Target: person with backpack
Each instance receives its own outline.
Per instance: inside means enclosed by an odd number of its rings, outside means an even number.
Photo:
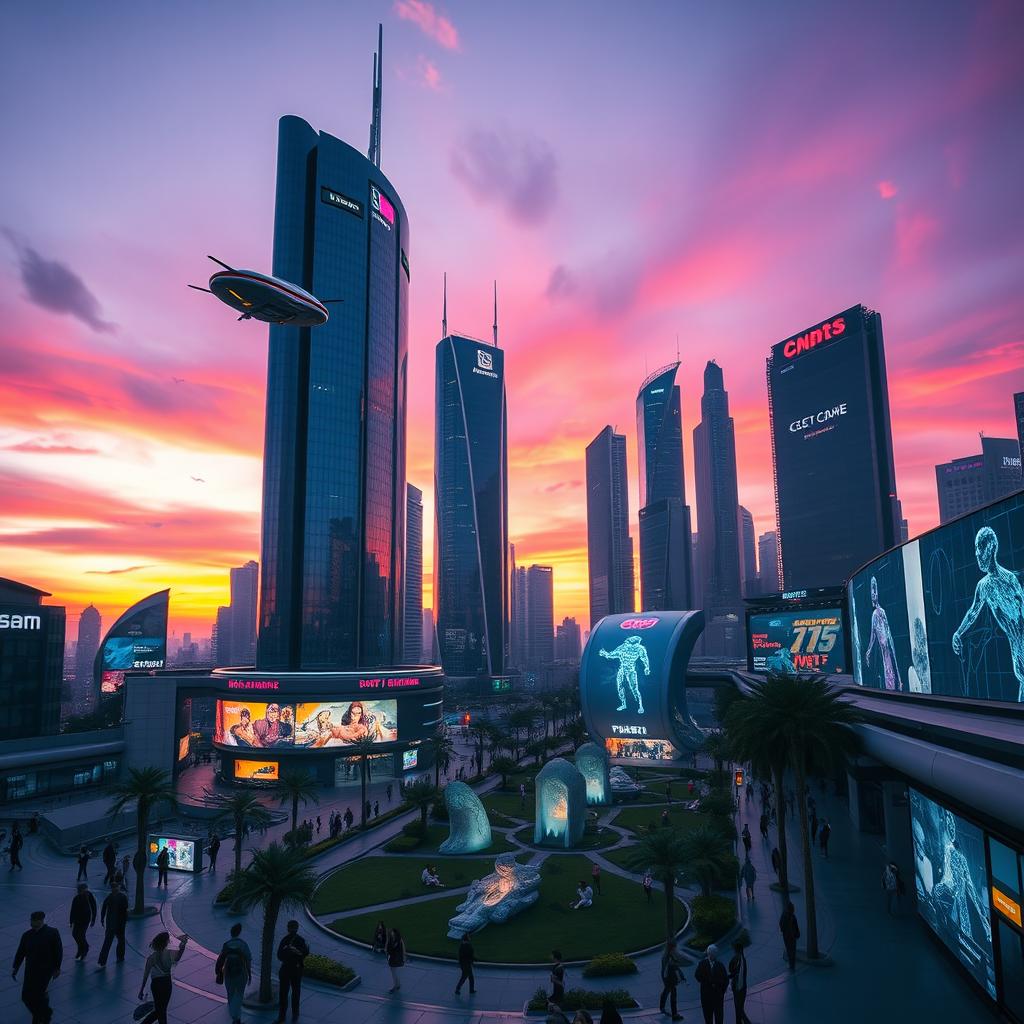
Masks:
[[[683,959],[677,950],[675,940],[668,940],[661,959],[660,971],[663,986],[659,1003],[661,1013],[666,1013],[666,1001],[671,1006],[671,1020],[676,1021],[682,1020],[682,1016],[678,1012],[678,1004],[677,991],[680,981],[686,981],[682,968]]]
[[[281,965],[279,971],[279,1005],[278,1016],[275,1024],[284,1024],[290,989],[292,1014],[293,1020],[298,1020],[301,990],[305,959],[310,953],[307,941],[298,934],[299,924],[298,920],[289,920],[286,927],[286,934],[279,943],[277,955]]]
[[[246,987],[252,980],[252,956],[250,948],[246,942],[240,938],[242,927],[241,923],[235,923],[230,930],[231,938],[224,943],[215,965],[216,982],[225,986],[228,1008],[233,1024],[240,1024],[242,1003]]]

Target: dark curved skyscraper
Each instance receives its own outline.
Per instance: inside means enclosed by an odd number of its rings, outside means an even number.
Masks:
[[[320,670],[391,665],[401,660],[403,579],[409,227],[400,197],[375,162],[342,141],[315,130],[299,117],[287,116],[280,120],[274,241],[273,274],[302,286],[321,299],[339,299],[325,325],[310,329],[277,324],[270,328],[264,477],[262,563],[258,668],[268,670]],[[371,152],[379,153],[379,81],[375,77],[375,125],[371,132]]]
[[[470,338],[448,334],[436,347],[435,528],[435,608],[441,661],[448,676],[499,676],[505,673],[506,635],[508,616],[506,403],[502,349]]]

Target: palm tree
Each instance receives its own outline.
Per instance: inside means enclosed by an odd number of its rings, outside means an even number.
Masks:
[[[708,732],[705,738],[702,749],[713,761],[717,772],[722,773],[724,760],[729,756],[727,739],[724,733],[720,731]]]
[[[824,677],[773,675],[751,684],[747,702],[754,707],[745,713],[765,735],[786,752],[788,763],[794,774],[799,814],[806,900],[808,957],[813,960],[819,956],[812,858],[807,813],[807,778],[809,773],[824,774],[841,765],[858,748],[858,739],[850,727],[863,720],[860,712],[831,689]],[[784,802],[780,788],[778,802],[780,809],[780,832],[782,823],[781,808]]]
[[[514,739],[514,754],[518,757],[520,750],[520,735],[523,730],[529,731],[534,725],[536,721],[536,710],[530,706],[520,706],[511,712],[506,719],[507,724],[512,731]]]
[[[260,962],[259,1002],[270,1003],[273,997],[272,989],[274,942],[278,917],[283,907],[305,905],[313,897],[316,881],[314,873],[307,865],[300,851],[286,848],[275,842],[263,850],[256,851],[250,864],[237,878],[235,884],[237,905],[246,912],[256,906],[263,906],[263,923]]]
[[[243,790],[237,790],[227,794],[220,794],[214,797],[213,803],[219,810],[214,823],[230,821],[235,834],[234,859],[234,873],[232,878],[236,879],[241,873],[242,845],[247,826],[262,828],[270,824],[272,819],[270,813],[255,793]]]
[[[477,772],[482,775],[483,769],[483,760],[485,745],[489,740],[494,729],[494,726],[486,720],[480,719],[470,725],[468,730],[471,736],[475,739],[477,748]]]
[[[508,776],[518,770],[519,766],[517,761],[512,757],[504,755],[493,759],[490,766],[490,770],[499,774],[501,778],[500,788],[505,791],[508,787]]]
[[[355,756],[359,757],[361,793],[360,810],[360,817],[361,827],[365,828],[368,820],[367,803],[368,759],[375,751],[375,743],[370,737],[364,737],[353,742],[350,747]]]
[[[578,747],[586,741],[589,734],[586,726],[581,717],[576,717],[570,719],[564,723],[561,732],[562,736],[569,740],[574,748]]]
[[[540,767],[541,761],[544,757],[550,748],[552,740],[550,736],[545,734],[529,740],[525,746],[525,752],[530,756],[534,757],[536,767]]]
[[[297,816],[300,800],[304,807],[310,803],[319,804],[316,778],[308,769],[298,768],[288,768],[282,771],[274,789],[282,806],[290,802],[291,806],[291,832],[295,833],[297,826]]]
[[[733,839],[718,825],[701,823],[690,829],[683,837],[681,845],[684,855],[683,879],[698,884],[703,896],[710,896],[713,889],[722,887],[735,879],[738,869],[737,858],[732,851]]]
[[[137,849],[135,857],[135,902],[132,913],[139,916],[145,913],[144,892],[144,870],[147,860],[148,831],[150,814],[156,805],[166,803],[171,810],[177,807],[176,795],[171,777],[165,770],[153,767],[130,769],[127,778],[115,785],[112,794],[114,798],[109,811],[110,815],[115,816],[134,803],[136,807],[137,821]]]
[[[434,782],[435,788],[439,788],[440,782],[440,773],[442,766],[442,762],[447,762],[455,752],[455,743],[446,731],[440,730],[424,741],[424,746],[431,751],[434,760],[435,778]]]
[[[654,878],[663,884],[666,898],[666,938],[672,941],[675,937],[675,891],[676,877],[684,868],[687,851],[684,845],[684,836],[679,829],[651,827],[642,834],[628,862],[630,868],[638,872],[650,868]]]
[[[420,811],[422,828],[425,835],[427,824],[427,814],[431,805],[438,797],[438,791],[428,778],[419,778],[403,787],[402,794],[405,801]]]

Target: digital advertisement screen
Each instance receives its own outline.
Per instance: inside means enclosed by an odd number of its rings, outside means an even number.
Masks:
[[[234,763],[234,778],[238,780],[259,781],[276,781],[279,777],[279,763],[275,761],[260,761],[236,759]]]
[[[771,419],[774,448],[780,538],[786,590],[840,585],[852,571],[892,543],[891,534],[884,534],[880,520],[879,476],[876,465],[867,338],[860,307],[853,307],[774,346],[768,367]]]
[[[929,926],[978,982],[995,998],[995,975],[985,860],[985,843],[983,833],[978,827],[912,788],[909,792],[918,912]]]
[[[178,760],[180,761],[187,758],[189,754],[190,744],[190,735],[186,735],[180,738],[178,748]]]
[[[945,525],[883,555],[858,572],[848,583],[848,602],[854,679],[857,684],[897,692],[928,693],[985,700],[1024,701],[1024,494],[1017,494]]]
[[[165,668],[166,662],[169,591],[161,591],[138,602],[121,615],[106,634],[97,654],[95,669],[102,693],[117,693],[123,685],[125,672]]]
[[[378,700],[352,700],[329,702],[301,702],[297,703],[224,700],[217,700],[214,742],[224,745],[251,748],[289,747],[322,748],[344,747],[367,738],[376,743],[388,743],[397,740],[397,701],[393,699]]]
[[[753,672],[790,674],[807,673],[844,673],[845,666],[844,642],[842,624],[842,613],[840,609],[817,609],[806,611],[792,611],[750,615],[748,641],[749,641]]]
[[[191,872],[195,870],[196,862],[196,845],[195,841],[178,838],[164,837],[150,837],[148,863],[150,867],[157,867],[157,857],[164,848],[168,849],[169,859],[168,866],[170,870]]]
[[[630,739],[608,738],[604,742],[610,757],[652,760],[671,760],[674,756],[674,749],[670,741],[659,739]]]
[[[403,751],[402,759],[403,763],[403,770],[410,770],[416,768],[418,763],[418,749],[411,749],[409,750]]]

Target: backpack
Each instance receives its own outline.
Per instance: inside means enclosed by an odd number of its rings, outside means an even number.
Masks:
[[[224,949],[225,955],[223,966],[223,973],[227,976],[237,976],[245,973],[245,958],[241,950],[235,945],[229,946],[226,944]]]

